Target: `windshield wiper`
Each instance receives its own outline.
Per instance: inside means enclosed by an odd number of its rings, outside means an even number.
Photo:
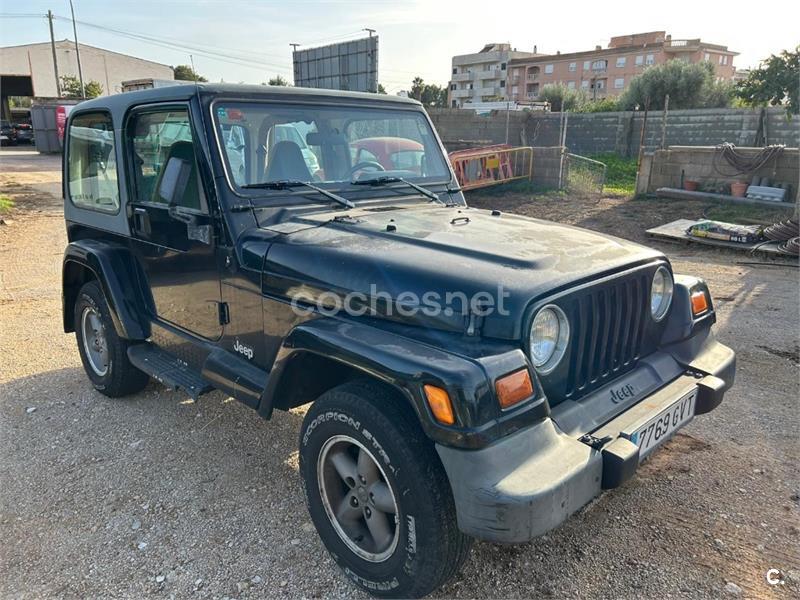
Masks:
[[[439,198],[437,194],[425,188],[403,178],[395,176],[379,176],[381,177],[370,178],[351,181],[351,185],[362,185],[381,186],[393,183],[402,183],[412,188],[427,197],[442,204],[446,204]]]
[[[269,189],[280,190],[303,186],[309,188],[330,199],[348,208],[355,208],[355,204],[351,201],[343,197],[326,190],[310,183],[298,180],[278,180],[244,185],[240,187],[247,189]]]

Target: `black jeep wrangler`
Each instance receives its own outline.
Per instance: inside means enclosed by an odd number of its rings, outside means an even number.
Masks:
[[[329,552],[351,580],[375,596],[408,597],[426,595],[459,571],[474,538],[518,544],[549,531],[602,492],[625,483],[645,457],[690,420],[717,407],[734,380],[734,352],[714,340],[715,310],[703,280],[674,274],[662,253],[613,237],[535,219],[466,207],[441,143],[419,102],[388,96],[290,88],[195,85],[132,92],[83,102],[70,113],[64,159],[65,215],[69,242],[63,261],[64,330],[75,333],[84,368],[96,390],[112,398],[141,391],[151,377],[194,398],[217,388],[255,410],[262,417],[310,403],[299,437],[301,475],[312,520]]]

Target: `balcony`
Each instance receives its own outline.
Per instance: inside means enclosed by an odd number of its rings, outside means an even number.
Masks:
[[[474,95],[475,90],[470,90],[466,89],[464,90],[458,89],[460,90],[453,90],[449,91],[451,98],[468,98]]]
[[[450,77],[452,82],[462,82],[473,81],[475,77],[475,73],[466,72],[468,73],[462,73],[454,74]]]
[[[680,39],[666,40],[663,47],[665,52],[670,52],[674,53],[679,52],[694,52],[700,49],[700,38],[696,39]]]
[[[532,81],[538,81],[539,77],[539,73],[528,73],[527,76],[527,81],[531,82]]]

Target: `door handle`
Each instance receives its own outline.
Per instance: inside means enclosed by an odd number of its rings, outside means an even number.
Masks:
[[[152,232],[148,210],[138,207],[135,208],[133,213],[134,227],[138,232],[148,237],[150,236]]]

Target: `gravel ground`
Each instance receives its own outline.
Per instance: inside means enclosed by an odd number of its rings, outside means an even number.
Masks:
[[[47,192],[59,192],[59,160],[16,151],[0,151],[0,191],[18,202],[0,225],[0,538],[0,598],[78,597],[140,598],[144,596],[185,598],[360,597],[328,558],[307,516],[297,472],[296,440],[304,409],[277,414],[271,422],[260,420],[250,409],[216,392],[195,404],[154,384],[129,399],[111,400],[93,391],[83,374],[73,336],[61,333],[60,259],[65,242],[60,200]],[[557,530],[529,544],[513,547],[477,543],[460,577],[436,593],[443,598],[509,598],[798,597],[800,590],[798,439],[798,270],[792,267],[741,265],[742,255],[664,245],[677,271],[705,276],[717,301],[719,337],[739,353],[738,382],[719,409],[693,422],[641,467],[635,480],[595,501]],[[474,202],[553,218],[640,239],[643,210],[649,219],[672,220],[668,207],[616,199],[589,201],[493,197]],[[786,585],[769,587],[764,579],[768,568],[779,568],[789,577]]]

